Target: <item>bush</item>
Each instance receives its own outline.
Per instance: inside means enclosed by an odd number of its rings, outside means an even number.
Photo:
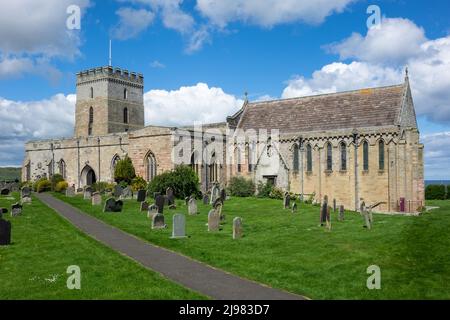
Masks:
[[[199,190],[199,180],[197,175],[189,166],[183,165],[179,165],[174,170],[166,172],[156,176],[148,185],[148,190],[149,194],[153,194],[155,192],[160,192],[161,194],[165,194],[167,188],[171,187],[174,191],[175,197],[183,199],[192,195],[199,197],[201,196],[201,192]]]
[[[56,191],[56,185],[60,182],[64,181],[64,179],[62,175],[58,174],[54,174],[51,178],[51,189],[55,191]]]
[[[283,199],[284,197],[285,192],[281,189],[274,187],[272,187],[272,189],[269,195],[270,198],[275,199]]]
[[[257,187],[257,196],[262,198],[266,198],[270,197],[270,195],[274,187],[273,184],[269,183],[264,183],[260,181],[259,180]]]
[[[147,189],[147,185],[148,185],[144,178],[137,176],[132,180],[131,187],[134,193],[135,192],[136,192],[143,189]]]
[[[61,181],[57,183],[54,189],[57,192],[64,192],[68,187],[68,183],[65,181]]]
[[[37,184],[36,188],[36,192],[40,193],[48,191],[50,191],[52,186],[50,181],[46,179],[40,179],[38,183]]]
[[[247,179],[243,177],[232,177],[229,182],[228,189],[228,191],[231,196],[242,197],[247,197],[254,196],[255,192],[255,186],[252,180]]]
[[[115,181],[119,184],[125,182],[128,186],[136,176],[134,167],[131,160],[127,155],[124,159],[117,162],[114,173],[114,177]]]
[[[33,191],[36,192],[38,191],[38,186],[41,181],[45,181],[45,180],[49,181],[45,178],[41,178],[33,182],[32,187]]]
[[[106,189],[114,190],[114,185],[113,183],[103,182],[97,182],[92,185],[92,188],[95,193],[96,192],[104,193]]]
[[[445,200],[447,196],[446,193],[446,187],[443,185],[428,185],[426,188],[425,192],[425,196],[426,200]]]

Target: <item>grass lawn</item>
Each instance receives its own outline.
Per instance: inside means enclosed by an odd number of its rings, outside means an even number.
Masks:
[[[178,210],[164,210],[168,230],[152,230],[145,213],[139,213],[139,204],[134,200],[125,201],[123,212],[118,214],[102,213],[102,207],[93,207],[79,196],[71,199],[57,193],[59,198],[108,223],[147,241],[173,250],[235,274],[315,299],[450,299],[450,238],[448,234],[450,227],[450,201],[431,202],[442,208],[418,217],[375,215],[374,229],[370,231],[363,229],[363,220],[358,214],[347,212],[345,222],[337,222],[334,214],[333,230],[329,232],[318,226],[319,208],[307,205],[300,205],[298,213],[294,215],[288,210],[282,210],[282,201],[266,199],[231,199],[224,204],[226,222],[219,233],[208,233],[205,225],[210,207],[199,203],[200,215],[189,216],[183,201],[177,201]],[[187,229],[188,239],[176,240],[170,239],[173,213],[185,213],[187,217]],[[374,264],[381,268],[382,290],[367,290],[366,283],[368,276],[366,268]],[[232,241],[232,219],[237,216],[243,217],[245,238]]]
[[[3,216],[12,222],[12,246],[0,247],[0,300],[13,299],[198,299],[203,297],[180,286],[145,268],[131,260],[108,248],[80,232],[37,199],[33,197],[33,204],[25,205],[22,217],[11,218],[9,214]],[[78,265],[81,270],[81,290],[67,290],[66,282],[69,275],[66,271],[69,265]],[[11,204],[17,201],[18,195],[14,193],[13,197],[0,197],[0,207],[10,208]]]

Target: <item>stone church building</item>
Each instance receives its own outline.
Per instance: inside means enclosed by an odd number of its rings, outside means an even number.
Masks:
[[[173,169],[179,163],[189,164],[199,176],[202,191],[208,190],[215,181],[225,186],[232,176],[244,176],[257,182],[269,182],[282,189],[319,202],[325,195],[350,209],[358,209],[362,200],[368,205],[383,202],[376,210],[384,212],[415,212],[424,205],[424,168],[423,155],[424,147],[421,143],[408,77],[400,85],[289,99],[253,103],[246,100],[241,110],[227,118],[223,123],[203,124],[199,131],[197,127],[180,127],[144,126],[143,75],[108,66],[87,70],[77,74],[75,123],[74,136],[70,138],[27,142],[21,180],[30,181],[60,173],[72,186],[81,187],[100,181],[113,182],[115,164],[127,155],[131,158],[137,174],[149,181],[162,172]],[[256,132],[267,130],[270,135],[253,138],[234,139],[241,133]],[[277,132],[276,138],[269,133]]]

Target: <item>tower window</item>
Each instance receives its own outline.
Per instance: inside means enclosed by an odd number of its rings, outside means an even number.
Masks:
[[[363,169],[364,171],[368,171],[369,169],[369,145],[367,141],[364,141],[363,144]]]
[[[327,155],[326,159],[327,161],[326,165],[327,171],[331,171],[333,170],[332,159],[332,147],[331,143],[328,143],[327,146]]]
[[[341,171],[346,171],[347,169],[347,150],[345,142],[342,142],[340,146],[341,156]]]
[[[93,99],[94,97],[94,90],[92,86],[90,89],[90,98]]]
[[[379,143],[379,170],[382,171],[385,169],[385,145],[383,140],[380,140]]]
[[[126,88],[124,90],[124,95],[123,96],[124,100],[127,100],[128,98],[128,92]]]
[[[294,172],[298,172],[299,170],[299,148],[297,144],[294,144],[293,149],[293,170]]]
[[[123,113],[123,122],[126,124],[128,124],[129,120],[128,113],[128,108],[124,108]]]
[[[312,149],[311,145],[308,144],[306,149],[307,151],[307,170],[308,172],[312,172]]]
[[[89,136],[92,135],[93,126],[94,116],[93,107],[90,107],[89,112],[89,117],[88,130],[88,134]]]

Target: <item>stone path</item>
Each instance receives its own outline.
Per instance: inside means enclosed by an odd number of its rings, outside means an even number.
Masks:
[[[64,202],[48,194],[35,194],[38,198],[82,231],[102,243],[141,264],[146,267],[163,275],[169,279],[213,299],[224,300],[304,300],[304,297],[273,288],[248,280],[239,277],[209,266],[182,255],[154,245],[139,239],[84,213]]]

